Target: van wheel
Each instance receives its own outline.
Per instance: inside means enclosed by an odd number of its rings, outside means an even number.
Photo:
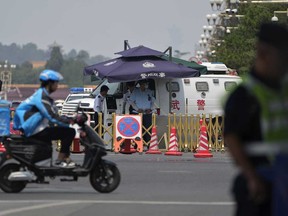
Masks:
[[[0,187],[4,192],[9,193],[18,193],[22,191],[26,186],[27,182],[25,181],[12,181],[8,180],[9,175],[13,172],[19,171],[20,169],[20,165],[18,164],[7,164],[1,168],[0,171]]]

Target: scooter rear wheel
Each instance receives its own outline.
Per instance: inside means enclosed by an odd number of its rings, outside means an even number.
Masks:
[[[101,193],[109,193],[113,191],[117,188],[119,184],[121,179],[119,169],[114,165],[103,162],[99,164],[91,171],[90,176],[90,183],[93,188],[97,191]]]
[[[20,169],[20,165],[18,164],[7,164],[0,168],[0,187],[4,192],[9,193],[18,193],[22,191],[26,186],[27,182],[25,181],[12,181],[8,180],[9,175],[13,172],[19,171]]]

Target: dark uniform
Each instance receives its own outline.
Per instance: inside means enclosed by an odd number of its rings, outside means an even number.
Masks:
[[[236,134],[240,137],[243,144],[252,142],[261,141],[263,140],[263,136],[261,132],[260,118],[261,108],[259,103],[255,97],[245,88],[241,86],[230,95],[229,99],[226,104],[225,108],[224,129],[224,134]],[[237,209],[236,215],[243,216],[267,215],[271,215],[271,196],[267,196],[270,198],[260,205],[255,205],[255,203],[250,199],[250,195],[248,190],[247,181],[243,174],[239,173],[235,178],[232,188],[232,193],[237,204]],[[260,167],[265,166],[269,164],[268,158],[263,156],[261,157],[252,156],[248,158],[255,167]],[[257,79],[255,74],[252,70],[251,75]],[[270,183],[266,182],[269,189],[271,189]],[[271,194],[271,190],[267,193]]]
[[[109,88],[105,85],[102,85],[100,89],[100,93],[95,97],[94,104],[94,115],[95,127],[98,126],[98,130],[102,125],[98,125],[98,124],[99,124],[98,114],[101,113],[102,113],[102,124],[103,124],[104,116],[104,112],[103,114],[104,108],[104,104],[105,98],[108,92]],[[99,129],[98,131],[96,132],[100,133]],[[102,131],[103,133],[103,130]]]
[[[262,153],[259,151],[249,151],[250,146],[262,148],[264,144],[270,147],[276,147],[280,143],[287,143],[288,139],[288,111],[287,107],[288,95],[288,40],[288,31],[286,27],[273,23],[269,23],[261,25],[258,37],[255,64],[249,74],[244,79],[242,84],[233,91],[226,102],[224,124],[224,133],[225,141],[229,148],[232,157],[240,168],[240,172],[234,180],[232,190],[237,205],[236,212],[236,216],[265,216],[278,215],[286,215],[287,211],[281,214],[274,214],[277,209],[288,205],[278,202],[277,206],[272,204],[277,197],[274,193],[279,186],[275,184],[281,177],[276,175],[277,164],[274,159],[279,157],[269,151]],[[285,186],[282,192],[285,194]],[[287,194],[284,199],[287,201]],[[273,198],[272,195],[272,187],[273,189]]]
[[[103,122],[103,118],[104,120],[103,113],[103,108],[105,97],[102,96],[100,92],[95,98],[94,103],[94,112],[95,110],[94,116],[95,126],[97,126],[99,122],[98,118],[98,114],[101,113],[102,113],[102,124]],[[100,132],[98,129],[98,133]],[[99,130],[99,125],[98,128]]]

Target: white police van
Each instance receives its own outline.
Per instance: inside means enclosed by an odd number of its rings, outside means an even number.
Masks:
[[[227,93],[241,82],[241,77],[233,75],[228,75],[228,69],[224,63],[212,63],[206,62],[201,64],[207,66],[207,74],[197,77],[178,79],[180,78],[171,79],[171,94],[172,98],[171,103],[171,112],[178,114],[203,114],[222,115],[223,111],[221,102],[226,93]],[[93,125],[94,113],[93,108],[95,96],[98,94],[102,85],[107,85],[110,89],[104,105],[104,117],[105,115],[104,124],[106,125],[110,124],[112,119],[111,113],[122,114],[123,106],[123,93],[125,93],[126,83],[110,83],[106,80],[103,80],[91,94],[85,93],[82,98],[78,98],[74,100],[68,100],[63,103],[62,114],[72,115],[79,103],[80,109],[91,115],[91,122]],[[155,100],[155,108],[159,108],[160,112],[160,115],[167,115],[169,112],[169,79],[148,79],[148,88],[151,89],[154,94]],[[126,113],[128,113],[128,105],[126,108]]]
[[[94,96],[91,95],[92,91],[93,93],[93,88],[74,87],[72,88],[70,88],[70,92],[62,104],[61,110],[61,114],[63,115],[70,116],[74,115],[77,108],[78,104],[82,103],[83,106],[83,100],[86,98],[88,98],[89,104],[90,105],[93,99],[94,102]],[[84,109],[83,111],[89,112],[90,111],[89,109],[87,110]],[[77,106],[74,105],[77,104]],[[93,105],[92,108],[93,110]]]

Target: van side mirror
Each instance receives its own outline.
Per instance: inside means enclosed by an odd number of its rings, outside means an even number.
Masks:
[[[0,80],[0,93],[2,90],[2,80]]]

